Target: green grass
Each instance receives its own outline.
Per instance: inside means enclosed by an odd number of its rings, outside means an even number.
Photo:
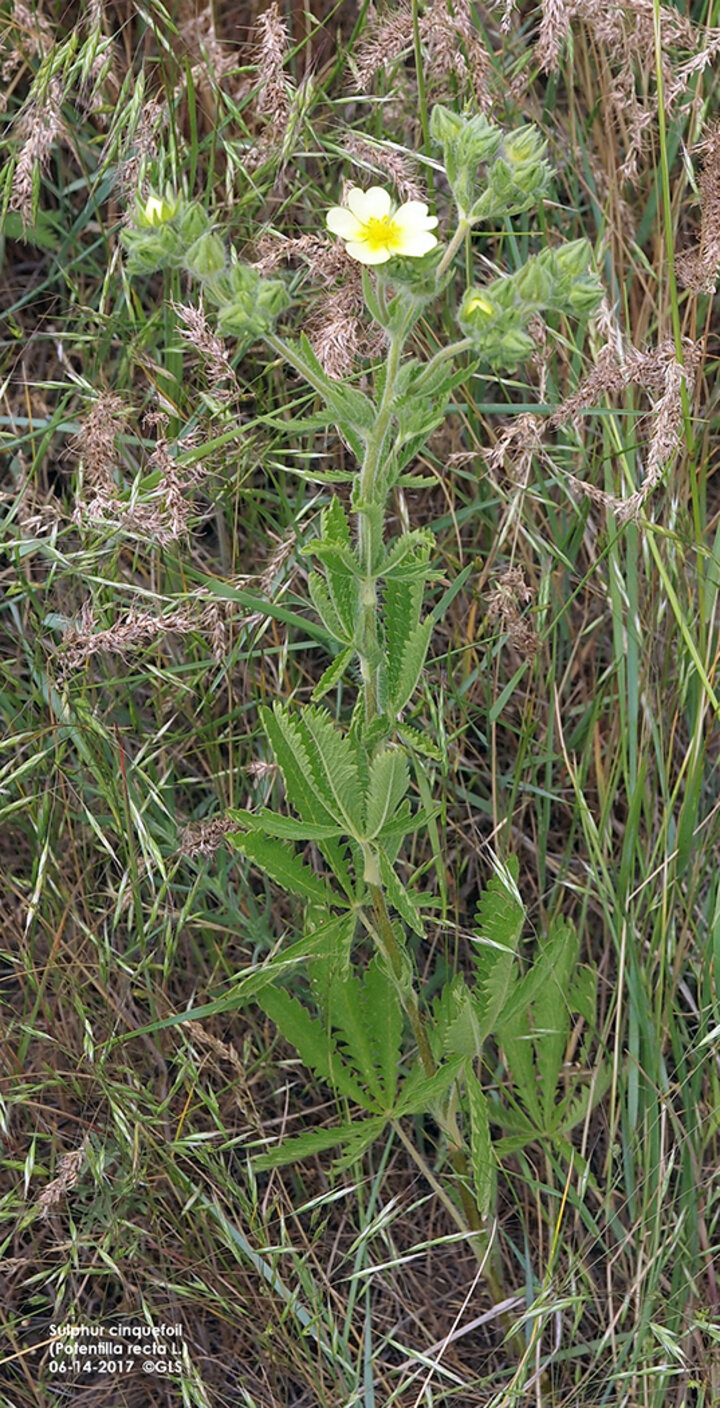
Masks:
[[[281,1172],[256,1172],[252,1159],[284,1137],[352,1119],[353,1109],[309,1073],[248,998],[270,955],[295,959],[297,911],[223,843],[210,857],[187,855],[183,829],[279,796],[257,705],[309,696],[327,663],[321,630],[307,606],[305,543],[331,490],[305,473],[346,467],[337,438],[284,433],[290,415],[312,414],[314,398],[258,348],[234,363],[240,394],[226,399],[181,332],[172,304],[192,299],[180,276],[128,281],[118,236],[136,187],[129,167],[152,97],[167,105],[143,169],[154,185],[183,182],[250,258],[260,237],[319,233],[345,178],[384,181],[342,154],[349,131],[397,144],[450,231],[444,179],[422,159],[427,105],[439,99],[460,111],[471,90],[436,72],[420,38],[360,96],[350,82],[368,25],[367,6],[290,7],[290,118],[257,162],[262,81],[247,43],[255,9],[217,21],[232,66],[220,79],[197,48],[183,56],[181,6],[107,10],[102,34],[91,18],[48,12],[52,40],[35,50],[24,24],[5,15],[6,44],[20,55],[8,87],[8,118],[57,79],[67,136],[52,143],[25,238],[17,211],[3,213],[0,443],[3,532],[0,683],[0,856],[2,860],[2,1251],[6,1261],[0,1383],[2,1408],[55,1403],[58,1383],[37,1343],[52,1320],[183,1322],[187,1354],[183,1374],[116,1383],[102,1401],[259,1408],[554,1404],[566,1408],[709,1408],[720,1400],[718,1312],[720,929],[717,678],[719,562],[713,298],[686,292],[671,275],[671,254],[696,242],[699,218],[683,161],[719,117],[710,69],[689,82],[699,100],[652,124],[636,181],[620,183],[622,144],[609,96],[614,63],[580,21],[556,77],[542,74],[533,56],[538,13],[516,14],[504,39],[494,10],[477,16],[489,46],[494,121],[541,125],[558,175],[537,232],[522,223],[472,239],[474,277],[517,268],[545,243],[587,235],[628,339],[639,348],[702,339],[694,396],[683,408],[681,447],[638,520],[628,524],[568,487],[568,473],[618,496],[641,486],[652,424],[646,392],[631,386],[545,436],[545,453],[488,468],[482,457],[522,409],[550,414],[590,371],[603,343],[557,318],[548,335],[544,390],[536,368],[466,383],[418,468],[435,481],[393,505],[398,521],[433,528],[442,575],[435,600],[470,567],[435,636],[414,723],[438,744],[412,788],[443,803],[435,835],[407,842],[407,860],[443,903],[416,960],[422,981],[472,963],[468,932],[493,851],[517,857],[530,924],[524,954],[555,915],[574,920],[599,996],[596,1030],[578,1023],[566,1056],[590,1077],[609,1066],[609,1089],[575,1134],[589,1177],[541,1142],[500,1152],[496,1246],[528,1353],[518,1367],[476,1266],[442,1199],[444,1153],[432,1121],[409,1117],[362,1158],[339,1168],[327,1151]],[[82,428],[99,392],[115,392],[128,411],[113,472],[127,511],[92,520]],[[128,612],[187,613],[186,629],[72,665],[67,642],[88,602],[97,632],[127,624]],[[519,651],[487,610],[490,591],[508,566],[521,567],[533,598],[521,611],[539,639],[537,653]],[[171,541],[146,531],[153,513],[167,525],[161,442],[187,476],[188,532]],[[98,88],[99,114],[83,98],[94,56],[111,35],[115,85]],[[419,357],[454,335],[452,296],[417,335]],[[513,1088],[502,1051],[490,1048],[482,1075],[488,1095],[507,1103]],[[43,1196],[76,1149],[85,1156],[69,1187]],[[5,204],[23,135],[6,128]],[[295,260],[289,281],[312,295],[313,269]],[[697,27],[719,25],[717,4],[686,11]],[[297,544],[267,579],[262,576],[287,533]],[[94,1376],[69,1401],[92,1401]],[[329,699],[346,715],[352,690]]]

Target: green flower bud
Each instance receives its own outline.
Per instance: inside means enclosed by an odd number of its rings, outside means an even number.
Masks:
[[[135,216],[136,223],[139,228],[153,228],[165,225],[171,222],[177,214],[180,206],[180,197],[173,192],[170,187],[166,187],[165,195],[161,196],[151,193],[144,202],[138,199],[136,203]]]
[[[499,310],[486,289],[475,287],[467,290],[460,307],[458,317],[462,328],[469,333],[488,327],[497,319]]]
[[[457,136],[463,126],[463,119],[441,104],[437,104],[433,108],[430,119],[430,133],[434,141],[443,145]]]
[[[178,227],[184,245],[186,249],[210,229],[210,221],[206,212],[198,202],[194,201],[185,205],[179,214]]]
[[[503,334],[493,365],[502,365],[511,371],[521,361],[531,356],[536,349],[536,343],[532,336],[523,330],[517,328],[509,330]]]
[[[182,246],[177,233],[173,228],[165,226],[154,229],[147,228],[138,230],[129,229],[121,231],[121,241],[128,254],[127,268],[130,275],[145,275],[153,273],[161,269],[179,267],[182,261]]]
[[[284,283],[280,280],[262,280],[259,287],[257,299],[257,305],[268,320],[275,320],[290,304],[291,300]],[[270,327],[272,322],[268,321],[267,331]]]
[[[602,300],[604,290],[599,278],[593,274],[589,274],[585,277],[578,279],[572,285],[569,296],[569,302],[573,312],[583,315],[593,313]]]
[[[223,270],[225,263],[225,250],[222,240],[215,234],[207,232],[199,237],[189,248],[186,255],[186,266],[190,272],[200,279],[205,279],[215,276]]]
[[[502,154],[510,167],[516,167],[521,164],[536,164],[543,158],[548,143],[534,126],[526,125],[511,132],[502,141]]]
[[[489,122],[484,116],[478,115],[465,122],[456,142],[456,150],[458,163],[475,169],[480,163],[488,161],[496,154],[502,143],[502,131]]]
[[[535,258],[531,258],[514,278],[515,289],[518,297],[523,303],[534,308],[547,307],[552,300],[554,286],[551,271]]]
[[[586,272],[591,261],[592,252],[590,243],[585,237],[571,242],[567,242],[559,248],[552,251],[557,269],[574,277],[578,276]]]

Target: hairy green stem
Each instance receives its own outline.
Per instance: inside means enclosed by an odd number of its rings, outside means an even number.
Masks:
[[[469,221],[462,217],[459,220],[458,226],[439,264],[436,273],[438,281],[446,271],[465,237],[468,231],[471,227]]]

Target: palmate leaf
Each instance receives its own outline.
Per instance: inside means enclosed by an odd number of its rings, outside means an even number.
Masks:
[[[409,771],[407,759],[404,753],[397,749],[385,749],[375,754],[370,769],[365,826],[365,839],[372,840],[391,822],[409,786]]]
[[[258,832],[231,833],[228,838],[237,849],[287,891],[300,897],[328,907],[349,907],[349,897],[340,894],[331,887],[325,879],[318,875],[302,862],[297,854],[281,840],[265,836]]]
[[[303,1004],[282,988],[269,987],[256,997],[257,1004],[275,1024],[283,1036],[295,1049],[305,1065],[338,1092],[361,1107],[367,1107],[366,1095],[353,1074],[344,1063],[324,1022],[311,1016]]]

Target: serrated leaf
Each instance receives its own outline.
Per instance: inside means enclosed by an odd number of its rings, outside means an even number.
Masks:
[[[228,838],[238,850],[286,890],[304,899],[309,899],[328,906],[347,907],[349,902],[347,897],[339,894],[321,877],[316,875],[294,852],[281,841],[253,832],[249,833],[232,833]]]
[[[453,1082],[458,1076],[466,1061],[463,1056],[444,1063],[430,1078],[426,1075],[421,1065],[417,1065],[403,1084],[400,1090],[394,1113],[395,1118],[414,1114],[431,1113],[442,1099]]]
[[[240,809],[230,809],[226,815],[232,820],[236,821],[251,831],[259,832],[276,838],[303,841],[318,840],[340,835],[340,828],[333,822],[325,825],[283,816],[267,809],[254,813]]]
[[[338,683],[351,663],[355,653],[354,647],[350,646],[340,652],[324,672],[314,689],[311,696],[312,702],[317,702]]]
[[[328,506],[322,510],[321,519],[322,539],[340,546],[350,547],[350,528],[348,519],[341,501],[336,494]]]
[[[471,1068],[467,1074],[466,1086],[471,1120],[471,1163],[476,1204],[483,1219],[487,1218],[492,1210],[495,1199],[495,1160],[490,1133],[486,1100],[483,1089]]]
[[[395,581],[391,579],[385,583],[384,596],[384,647],[385,659],[381,672],[381,691],[380,702],[382,709],[390,711],[392,702],[397,694],[403,653],[408,636],[416,628],[422,603],[423,583],[416,581]]]
[[[403,722],[398,728],[398,733],[401,740],[414,751],[437,761],[442,761],[442,754],[440,749],[420,730]]]
[[[304,1065],[324,1080],[338,1092],[362,1107],[364,1103],[364,1093],[351,1073],[344,1064],[325,1025],[311,1015],[303,1005],[283,988],[266,988],[256,999],[259,1006],[274,1023],[285,1039],[295,1048]]]
[[[432,617],[428,617],[426,621],[416,627],[407,637],[400,661],[394,686],[388,702],[387,711],[397,715],[405,708],[414,692],[423,669],[433,629]]]
[[[313,706],[303,708],[299,721],[313,778],[322,791],[323,798],[336,820],[346,827],[348,832],[357,839],[363,836],[366,784],[360,773],[357,751],[348,736],[337,728],[325,711]]]
[[[447,1023],[444,1038],[445,1052],[451,1056],[461,1055],[471,1057],[479,1056],[482,1050],[483,1036],[480,1029],[474,1005],[469,991],[465,988],[463,992],[456,994],[457,1009],[452,1020]]]
[[[260,706],[259,711],[261,722],[283,776],[288,801],[303,819],[319,824],[336,824],[336,819],[313,782],[311,774],[310,761],[300,729],[281,704],[277,703],[272,711],[265,706]]]
[[[316,1155],[339,1145],[352,1145],[354,1159],[358,1154],[358,1144],[366,1147],[380,1135],[386,1122],[384,1116],[369,1118],[324,1130],[309,1130],[297,1136],[285,1140],[275,1148],[253,1158],[253,1167],[260,1172],[295,1164],[304,1158]]]
[[[411,815],[410,801],[404,801],[393,818],[378,834],[376,839],[382,842],[384,846],[391,841],[394,842],[426,826],[438,816],[442,809],[440,802],[430,810],[421,810]]]
[[[403,568],[409,569],[409,576],[417,575],[422,576],[434,544],[434,539],[430,529],[411,530],[403,535],[390,545],[380,566],[378,575],[388,580],[394,576],[404,580]]]
[[[588,1026],[592,1028],[595,1022],[596,1012],[597,974],[592,968],[583,967],[575,974],[568,999],[570,1010],[578,1013],[584,1019]]]
[[[371,962],[362,980],[356,976],[338,977],[329,988],[327,1014],[343,1043],[343,1054],[371,1094],[372,1104],[365,1101],[366,1108],[392,1109],[395,1095],[402,1028],[402,1010],[395,990],[379,958],[375,957]]]
[[[574,927],[562,918],[552,924],[546,942],[547,951],[552,954],[551,974],[536,998],[533,1010],[536,1057],[540,1082],[544,1123],[546,1128],[550,1127],[554,1113],[557,1083],[564,1060],[570,1029],[570,1014],[568,1004],[569,983],[577,960],[578,940]]]
[[[352,644],[352,632],[347,630],[343,621],[331,597],[327,584],[318,572],[311,572],[308,577],[308,588],[312,603],[323,624],[336,642],[346,647]]]
[[[401,882],[383,850],[379,850],[378,855],[380,873],[389,903],[409,926],[422,938],[425,934],[425,927],[421,916],[413,900]]]
[[[516,953],[525,918],[524,908],[518,903],[516,882],[518,873],[517,857],[510,857],[507,864],[507,880],[497,873],[491,877],[481,896],[476,916],[476,935],[474,951],[476,978],[473,1000],[482,1041],[494,1031],[506,1005],[515,976]]]
[[[374,839],[392,820],[409,786],[409,771],[407,759],[404,753],[397,749],[384,749],[373,756],[370,769],[365,826],[365,839]]]

